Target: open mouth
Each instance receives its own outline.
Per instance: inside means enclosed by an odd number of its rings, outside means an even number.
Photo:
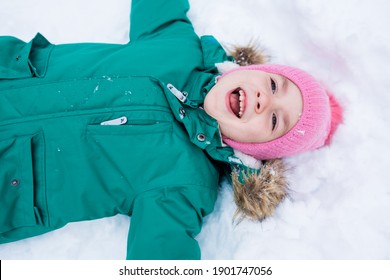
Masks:
[[[234,114],[239,118],[241,118],[243,115],[245,111],[245,93],[243,89],[239,88],[237,88],[231,93],[229,98],[230,104],[230,106]]]

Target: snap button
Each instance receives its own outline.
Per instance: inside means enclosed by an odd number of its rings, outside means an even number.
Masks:
[[[186,113],[184,108],[181,107],[179,110],[180,115],[183,117],[185,117]]]
[[[18,61],[22,58],[20,57],[22,56],[18,55],[14,58]]]
[[[19,183],[20,183],[18,179],[14,179],[11,181],[11,185],[15,187],[19,185]]]
[[[203,142],[204,142],[206,138],[204,134],[201,133],[197,135],[197,137],[198,141]]]

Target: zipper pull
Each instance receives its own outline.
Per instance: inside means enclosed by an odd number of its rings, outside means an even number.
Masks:
[[[167,88],[174,94],[179,101],[184,102],[185,102],[187,97],[186,96],[183,92],[180,91],[171,84],[167,84]]]
[[[127,118],[126,116],[122,116],[122,117],[106,121],[100,123],[100,125],[122,125],[126,123],[127,123]]]

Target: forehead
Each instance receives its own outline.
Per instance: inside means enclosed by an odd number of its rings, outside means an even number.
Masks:
[[[290,80],[286,77],[280,76],[282,80],[282,84],[281,86],[280,93],[284,99],[284,117],[286,124],[286,132],[290,131],[299,121],[303,111],[303,99],[302,94],[300,90],[295,83]]]

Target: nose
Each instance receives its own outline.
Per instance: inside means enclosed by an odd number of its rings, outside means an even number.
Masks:
[[[267,94],[262,93],[258,92],[256,96],[255,108],[255,112],[258,114],[260,114],[264,112],[269,105],[270,103],[270,99],[267,95]]]

